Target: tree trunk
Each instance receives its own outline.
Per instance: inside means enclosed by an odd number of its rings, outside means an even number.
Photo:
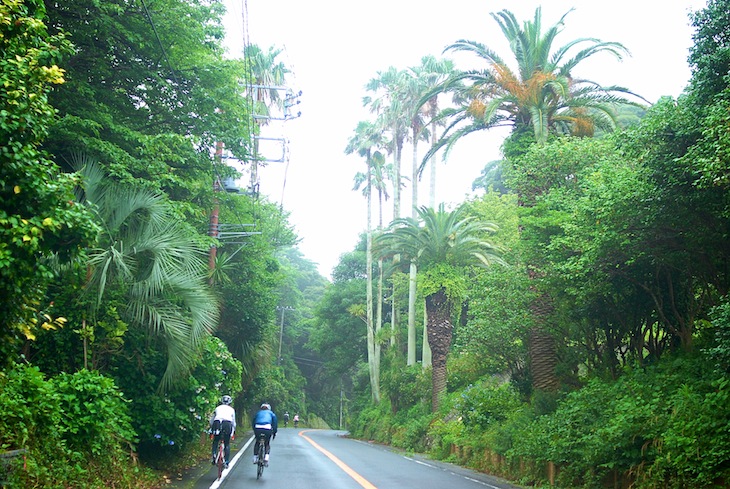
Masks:
[[[446,388],[447,375],[446,368],[446,362],[452,341],[451,304],[446,295],[446,291],[443,287],[437,292],[426,297],[426,306],[428,314],[428,340],[432,353],[432,411],[436,412],[439,407],[440,398]]]
[[[428,341],[428,312],[425,306],[425,302],[424,300],[423,317],[423,326],[422,349],[422,366],[424,369],[428,368],[432,366],[432,353]]]
[[[416,365],[416,331],[415,318],[417,283],[417,267],[415,263],[411,261],[409,273],[408,324],[407,365]],[[411,184],[412,194],[411,217],[416,220],[418,213],[418,179],[417,132],[414,127],[413,132],[412,174],[412,179]]]
[[[559,380],[556,375],[557,357],[554,338],[546,329],[548,318],[552,311],[551,298],[546,294],[540,294],[531,305],[531,309],[536,325],[529,331],[529,356],[531,364],[532,384],[535,390],[554,392],[559,388]]]
[[[376,345],[374,330],[373,311],[372,246],[372,190],[371,171],[368,167],[368,172],[367,219],[366,256],[366,274],[367,278],[366,305],[366,316],[368,359],[370,377],[372,400],[375,403],[379,403],[380,399],[379,384],[379,349]],[[368,158],[368,166],[370,162]]]
[[[402,141],[395,121],[392,128],[393,134],[393,147],[395,163],[394,171],[393,194],[393,219],[398,219],[400,216],[400,210],[401,196],[400,192],[401,176],[401,161]],[[399,317],[396,301],[396,287],[394,282],[391,287],[393,288],[391,311],[391,325],[392,331],[391,342],[394,346],[396,342]],[[400,255],[394,256],[394,263],[400,260]]]
[[[410,263],[409,278],[409,287],[408,306],[407,351],[407,366],[416,365],[416,338],[415,315],[417,276],[417,267],[414,261]]]
[[[437,171],[436,164],[436,160],[435,156],[431,156],[429,161],[430,169],[430,186],[429,199],[430,207],[436,209],[436,175]],[[437,144],[438,138],[436,132],[437,126],[433,122],[431,131],[432,131],[431,145],[432,149]],[[433,120],[436,114],[436,109],[430,114]]]

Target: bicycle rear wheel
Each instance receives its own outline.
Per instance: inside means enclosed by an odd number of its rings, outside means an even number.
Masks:
[[[217,452],[216,462],[218,474],[218,480],[220,480],[221,479],[225,461],[224,458],[224,446],[222,441],[219,445],[218,454]]]
[[[257,479],[260,479],[263,473],[265,466],[265,443],[263,438],[261,438],[259,448],[258,454],[257,475]]]

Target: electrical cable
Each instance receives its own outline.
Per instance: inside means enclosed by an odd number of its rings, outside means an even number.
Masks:
[[[145,0],[141,0],[142,5],[145,11],[147,17],[152,28],[161,50],[171,72],[172,77],[176,85],[180,86],[176,76],[176,75],[163,44],[160,38],[157,30],[153,20],[146,4]]]

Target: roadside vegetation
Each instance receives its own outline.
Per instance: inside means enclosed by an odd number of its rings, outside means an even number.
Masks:
[[[342,152],[360,157],[353,185],[366,199],[369,214],[360,239],[326,279],[296,248],[298,237],[283,208],[258,193],[258,134],[265,130],[265,118],[287,109],[277,86],[285,84],[288,70],[277,58],[281,51],[248,45],[238,60],[223,58],[220,2],[158,0],[152,9],[145,2],[6,0],[0,4],[0,276],[0,453],[0,481],[11,488],[159,488],[183,466],[195,463],[207,442],[208,417],[223,393],[232,396],[242,424],[262,401],[301,417],[303,426],[347,429],[351,435],[471,467],[532,487],[587,488],[730,488],[730,247],[730,1],[712,0],[690,18],[696,30],[689,60],[693,75],[683,95],[650,103],[627,87],[603,87],[580,70],[588,57],[617,63],[627,52],[619,42],[559,37],[570,13],[550,26],[539,9],[524,23],[505,10],[491,17],[510,42],[511,52],[496,53],[476,40],[456,41],[444,51],[471,55],[474,65],[458,70],[451,60],[426,56],[410,69],[391,67],[372,78],[363,101],[373,117],[357,126]],[[487,161],[473,182],[477,195],[451,207],[435,202],[436,163],[466,136],[506,125],[511,128],[499,161]],[[431,183],[419,199],[420,179]],[[238,190],[222,183],[248,181]]]

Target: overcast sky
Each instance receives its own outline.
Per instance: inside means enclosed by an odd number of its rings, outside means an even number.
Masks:
[[[270,163],[261,174],[261,189],[273,202],[282,202],[301,240],[299,247],[305,257],[317,263],[322,275],[329,277],[341,254],[352,250],[366,225],[366,204],[361,192],[352,191],[354,174],[365,169],[363,159],[343,152],[359,121],[371,118],[362,104],[366,83],[391,66],[400,69],[417,66],[424,55],[444,56],[442,50],[460,38],[480,42],[509,58],[509,52],[500,29],[488,13],[508,9],[521,21],[532,19],[540,2],[531,0],[370,0],[361,2],[334,0],[224,0],[229,13],[226,18],[227,44],[231,56],[240,57],[245,42],[267,49],[271,46],[284,50],[279,59],[292,71],[287,84],[295,92],[301,90],[300,118],[267,127],[265,137],[288,139],[289,164]],[[665,95],[677,97],[685,87],[690,75],[687,59],[693,33],[687,13],[705,7],[705,0],[614,0],[608,3],[591,0],[546,0],[542,7],[543,27],[552,26],[568,11],[563,32],[556,37],[556,48],[582,36],[623,43],[632,55],[620,62],[608,55],[598,55],[578,67],[577,75],[607,85],[623,85],[652,102]],[[458,203],[471,193],[471,184],[485,164],[498,158],[505,131],[474,135],[456,147],[447,161],[438,165],[437,202]],[[453,58],[460,69],[477,68],[476,59],[461,55]],[[283,154],[276,142],[265,149],[275,159]],[[405,175],[410,173],[410,153],[406,154],[403,165]],[[410,208],[410,191],[405,191],[403,209]],[[420,188],[428,188],[425,179]]]

